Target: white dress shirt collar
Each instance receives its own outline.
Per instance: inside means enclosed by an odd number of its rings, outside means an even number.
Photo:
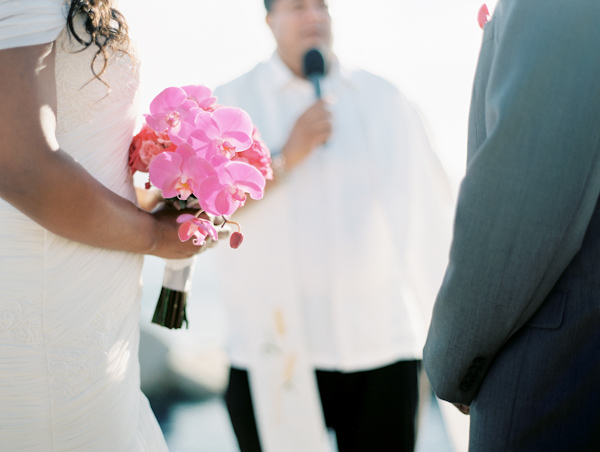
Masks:
[[[271,82],[276,91],[280,91],[295,83],[310,85],[309,81],[303,78],[297,77],[285,63],[277,51],[275,51],[270,59],[266,63],[268,72],[272,75]],[[340,64],[336,56],[333,55],[329,68],[324,78],[329,84],[335,85],[341,82],[351,88],[359,88],[352,79],[351,74],[352,72]]]

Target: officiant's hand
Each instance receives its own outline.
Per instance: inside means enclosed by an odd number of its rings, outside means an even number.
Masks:
[[[319,100],[305,111],[297,120],[291,132],[287,142],[282,149],[282,153],[285,158],[285,170],[289,171],[300,163],[313,152],[315,148],[326,143],[330,138],[332,131],[332,115],[328,108],[327,102],[323,100]]]

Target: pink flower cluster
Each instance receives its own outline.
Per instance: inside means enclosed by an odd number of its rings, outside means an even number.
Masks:
[[[162,152],[167,151],[175,151],[176,147],[172,143],[166,133],[160,133],[153,130],[145,123],[140,131],[133,139],[129,151],[129,164],[133,174],[137,171],[147,173],[149,169],[149,165],[156,156]]]
[[[242,110],[216,105],[216,100],[208,87],[199,86],[167,87],[150,103],[150,114],[146,115],[146,123],[139,134],[135,136],[130,148],[130,165],[133,171],[148,171],[151,183],[162,191],[164,198],[177,198],[184,201],[193,196],[197,199],[203,211],[216,216],[229,216],[245,203],[248,195],[254,199],[262,199],[267,178],[272,179],[270,153],[262,141],[248,114]],[[194,244],[203,245],[208,235],[216,240],[217,235],[211,223],[186,213],[177,220],[182,223],[179,235],[182,241],[195,237]],[[235,239],[241,243],[239,231]]]
[[[267,180],[273,180],[273,171],[271,167],[271,156],[269,150],[261,139],[257,128],[255,126],[252,135],[253,144],[246,150],[236,153],[232,160],[237,161],[245,162],[257,168]]]

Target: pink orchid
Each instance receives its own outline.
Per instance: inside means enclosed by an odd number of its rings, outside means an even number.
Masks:
[[[488,22],[490,21],[490,15],[489,10],[486,4],[484,3],[481,7],[478,13],[478,22],[479,26],[483,29],[484,25]]]
[[[171,198],[177,196],[180,200],[185,200],[198,189],[203,180],[209,177],[217,175],[215,169],[205,160],[196,155],[195,151],[188,144],[181,144],[175,152],[163,152],[156,157],[151,164],[149,170],[150,182],[161,190],[165,198]]]
[[[231,159],[236,153],[248,149],[252,144],[252,139],[253,125],[249,115],[242,110],[235,108],[221,108],[211,113],[201,111],[197,116],[195,121],[196,129],[189,137],[188,141],[201,156],[208,160],[217,155],[221,155]]]
[[[169,87],[164,90],[154,98],[150,105],[150,114],[146,116],[146,122],[152,129],[158,132],[167,132],[172,142],[177,145],[184,143],[190,134],[195,128],[195,120],[196,116],[201,110],[196,102],[192,100],[188,100],[186,91],[181,88],[175,87]]]
[[[177,217],[177,222],[181,224],[178,233],[180,239],[183,243],[193,237],[194,237],[193,243],[198,246],[204,245],[206,242],[206,237],[209,236],[216,241],[218,240],[218,233],[210,221],[202,219],[190,214],[184,214]]]
[[[214,106],[217,99],[216,97],[212,97],[212,91],[208,88],[202,85],[191,85],[187,86],[183,86],[182,88],[185,92],[188,100],[195,102],[200,109],[211,112],[215,110]]]
[[[228,162],[220,161],[215,168],[215,174],[205,179],[194,193],[198,198],[204,210],[210,214],[221,216],[229,216],[246,202],[246,192],[254,199],[258,200],[263,197],[266,181],[263,175],[255,168],[248,164],[240,162]],[[217,156],[210,162],[214,165],[218,159],[224,157]]]
[[[238,152],[232,157],[232,161],[239,161],[247,163],[258,169],[267,180],[273,180],[273,171],[271,167],[271,156],[270,151],[261,139],[257,128],[254,126],[252,137],[253,142],[251,146],[244,151]]]

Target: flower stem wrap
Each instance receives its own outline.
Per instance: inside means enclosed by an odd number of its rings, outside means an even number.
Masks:
[[[166,263],[162,287],[152,321],[154,323],[171,329],[176,328],[181,328],[184,320],[187,328],[189,326],[186,314],[186,305],[188,296],[191,290],[192,277],[197,258],[195,256],[189,259],[173,260],[166,260]]]
[[[177,328],[175,329],[181,328],[184,321],[185,321],[187,330],[188,326],[188,322],[186,313],[187,293],[173,290],[163,287],[162,287],[152,321],[154,323],[172,329]]]

